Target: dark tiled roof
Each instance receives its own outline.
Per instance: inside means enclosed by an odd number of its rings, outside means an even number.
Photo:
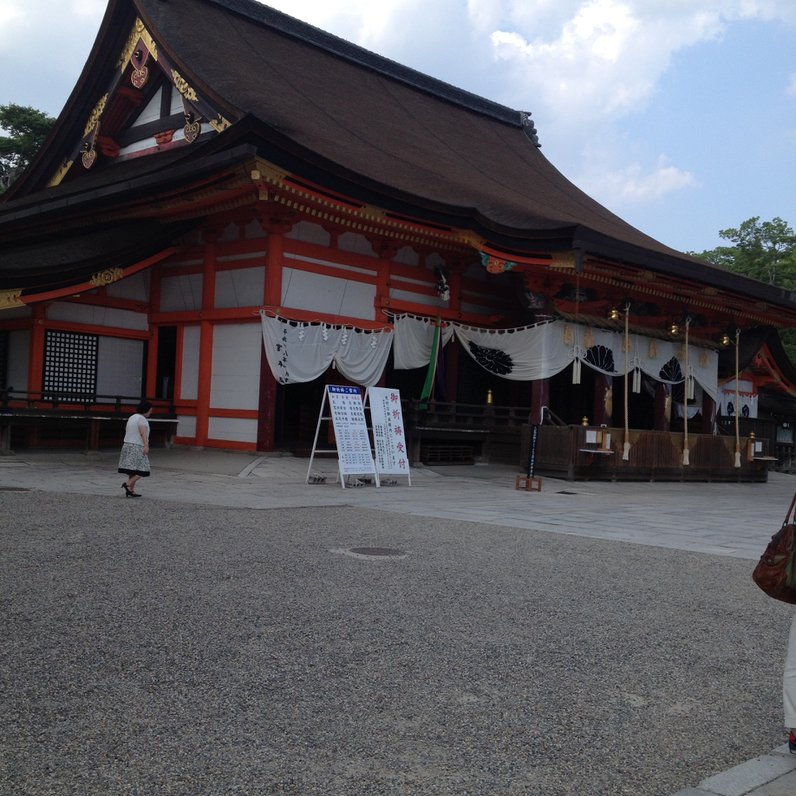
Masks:
[[[0,239],[15,240],[14,226],[36,219],[69,218],[99,202],[124,204],[137,191],[144,198],[166,188],[174,190],[247,150],[317,183],[372,204],[412,216],[475,231],[494,245],[518,252],[578,248],[593,253],[792,307],[792,295],[689,258],[642,233],[585,194],[556,170],[525,133],[522,113],[476,96],[381,57],[251,0],[110,0],[100,33],[80,80],[56,126],[53,139],[12,191],[12,200],[0,205]],[[138,13],[170,61],[204,97],[239,121],[210,141],[165,154],[112,165],[53,189],[42,188],[64,155],[54,146],[61,139],[78,140],[86,117],[113,72],[121,43]],[[3,278],[12,263],[7,257],[0,262]],[[53,235],[52,246],[62,246],[61,239]]]
[[[523,129],[521,113],[482,99],[397,64],[249,0],[135,0],[147,21],[175,59],[189,68],[197,84],[350,175],[357,175],[362,186],[404,199],[411,197],[417,210],[447,208],[452,213],[483,228],[522,238],[562,232],[574,236],[582,226],[587,238],[606,238],[672,256],[685,257],[638,231],[585,194],[560,174],[531,142]]]
[[[155,254],[171,245],[175,238],[188,230],[185,223],[164,225],[153,219],[119,222],[99,228],[90,228],[58,236],[58,245],[52,245],[52,238],[43,238],[7,249],[0,247],[0,290],[22,289],[26,292],[37,292],[41,290],[53,290],[78,283],[88,278],[95,272],[114,267],[127,267]]]

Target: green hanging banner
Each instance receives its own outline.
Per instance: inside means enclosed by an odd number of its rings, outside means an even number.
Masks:
[[[431,396],[433,388],[437,365],[441,333],[440,324],[436,323],[434,330],[434,335],[432,343],[430,359],[425,380],[421,394],[420,401],[420,409],[428,409],[427,401]]]

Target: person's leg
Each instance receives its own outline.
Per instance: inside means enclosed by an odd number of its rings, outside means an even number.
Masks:
[[[133,493],[135,490],[135,485],[139,479],[140,480],[141,476],[137,475],[131,475],[128,479],[127,485],[129,490]]]
[[[783,675],[783,693],[784,723],[787,730],[796,730],[796,613],[791,622],[788,647]]]

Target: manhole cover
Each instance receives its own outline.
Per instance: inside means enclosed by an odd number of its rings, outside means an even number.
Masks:
[[[30,488],[14,487],[8,487],[0,486],[0,491],[9,492],[23,492],[30,491]]]
[[[331,552],[345,555],[357,558],[370,560],[379,559],[402,559],[407,557],[406,551],[394,548],[382,547],[364,547],[333,549]]]
[[[558,491],[557,494],[570,495],[574,495],[578,494],[575,492],[569,491],[563,490],[565,491]]]

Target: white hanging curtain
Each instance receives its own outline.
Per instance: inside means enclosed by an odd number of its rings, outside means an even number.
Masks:
[[[564,344],[555,323],[544,323],[529,327],[501,330],[488,330],[455,324],[454,329],[458,340],[474,360],[486,370],[509,380],[525,381],[548,378],[567,367],[574,357],[572,347]]]
[[[343,326],[292,321],[268,315],[260,311],[266,357],[274,377],[282,384],[298,383],[311,381],[319,377],[333,364],[348,381],[364,386],[374,386],[380,378],[385,367],[394,335],[389,329],[365,330]]]
[[[430,361],[436,323],[433,319],[403,315],[394,317],[394,327],[393,360],[395,369],[411,369],[427,366]],[[440,345],[445,346],[453,338],[453,328],[449,323],[441,328]]]
[[[625,353],[623,333],[558,320],[529,327],[500,330],[487,330],[453,323],[443,329],[443,342],[449,341],[452,328],[464,349],[487,371],[508,379],[524,381],[551,377],[574,362],[577,374],[582,363],[604,375],[619,376],[624,374]],[[714,400],[718,400],[718,355],[716,351],[689,345],[687,375],[684,371],[686,358],[683,342],[655,339],[631,333],[628,337],[628,363],[636,392],[640,387],[640,372],[644,373],[658,381],[669,384],[682,383],[689,374]],[[434,320],[400,316],[395,319],[395,368],[411,368],[425,366],[429,361],[434,325]]]

